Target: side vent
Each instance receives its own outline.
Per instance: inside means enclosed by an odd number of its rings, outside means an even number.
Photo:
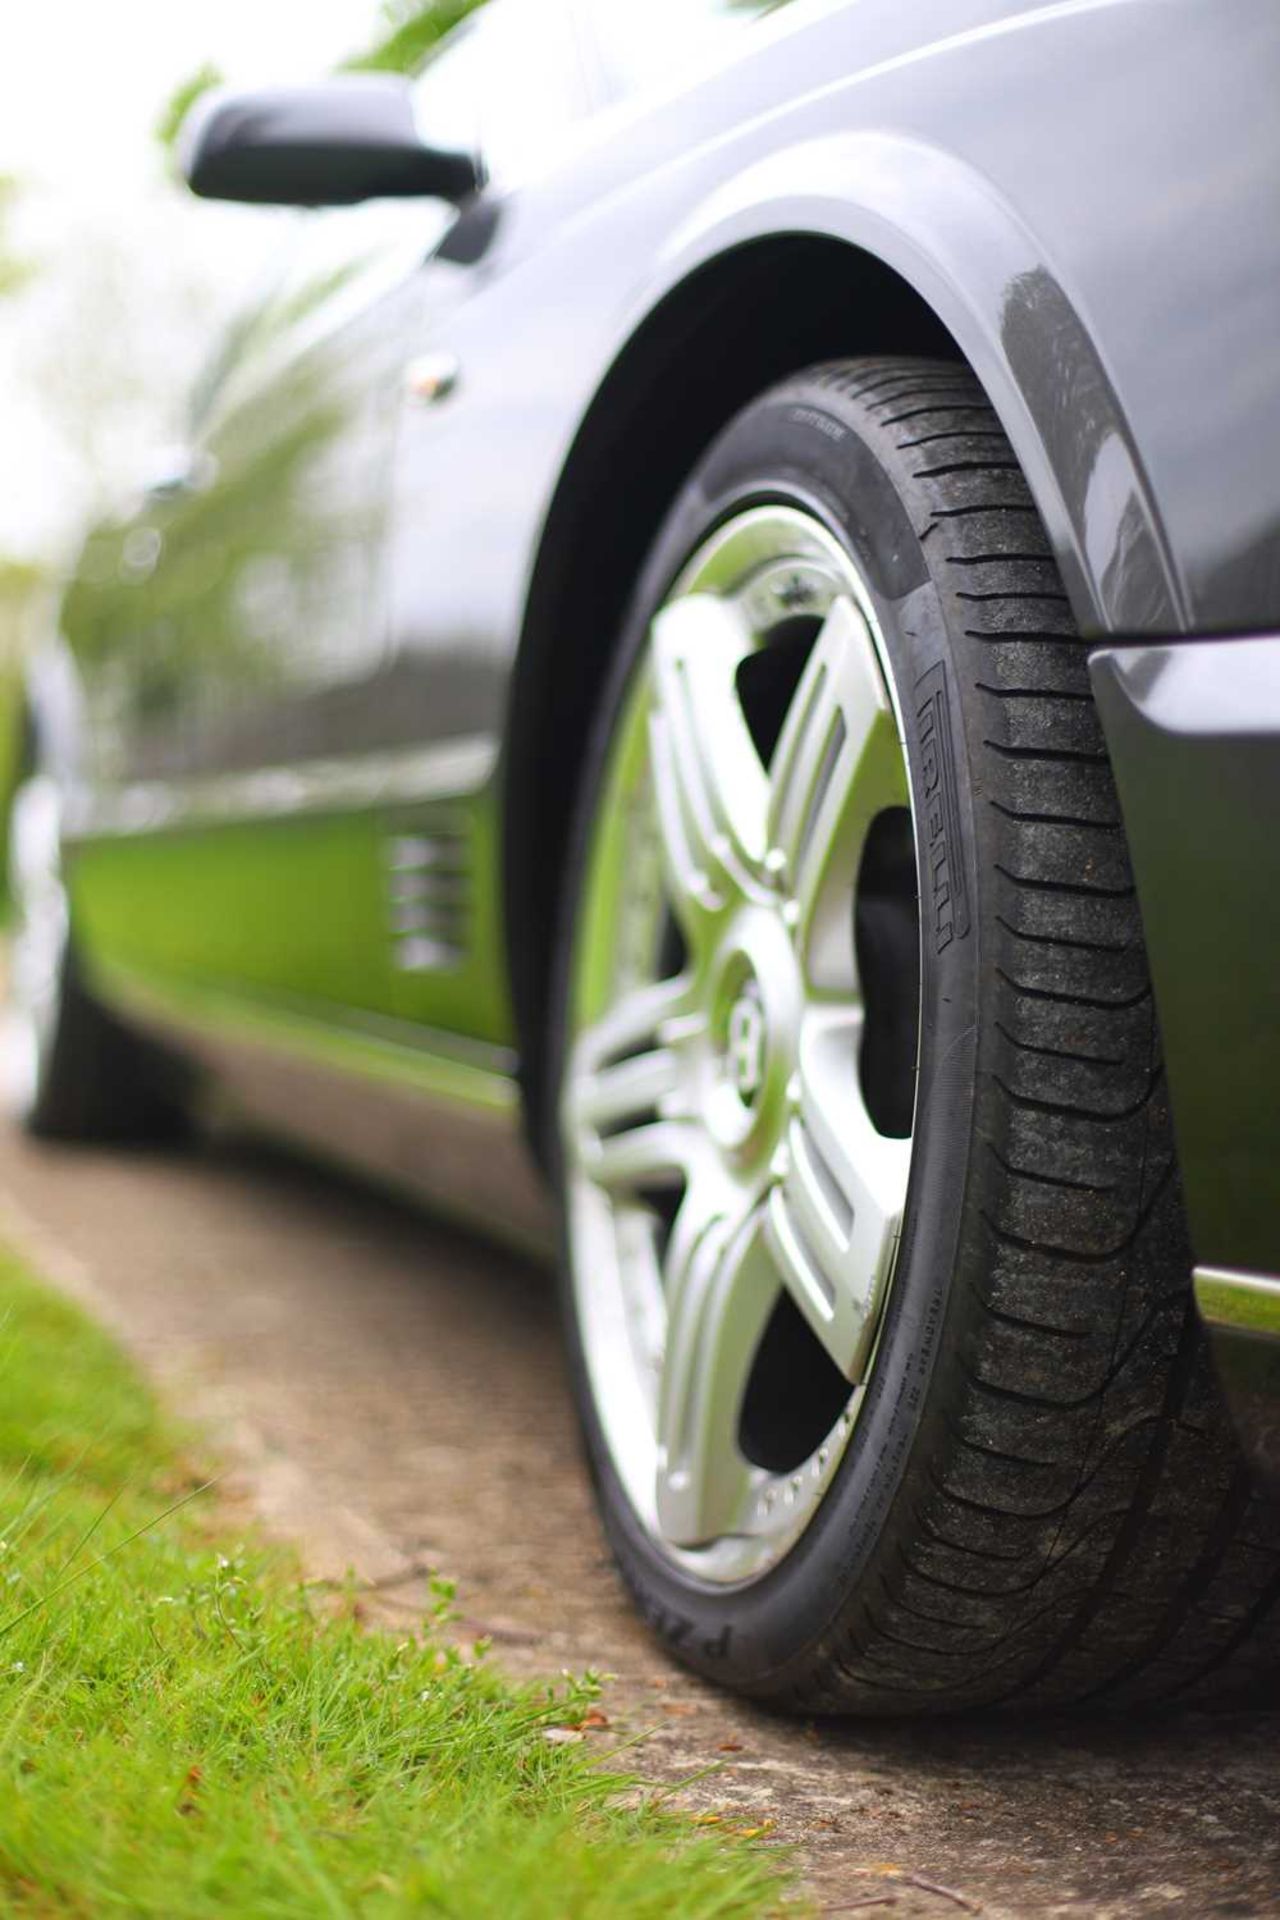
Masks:
[[[467,822],[461,814],[446,811],[392,826],[384,843],[388,921],[394,965],[403,972],[431,972],[461,967],[466,957],[470,935],[471,897],[471,855]]]

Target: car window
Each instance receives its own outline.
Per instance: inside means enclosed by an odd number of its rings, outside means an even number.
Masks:
[[[414,111],[421,137],[430,144],[475,153],[480,147],[483,80],[486,58],[480,26],[486,15],[482,12],[452,31],[432,53],[414,81]]]
[[[243,385],[368,304],[382,285],[391,288],[438,243],[453,219],[445,202],[395,198],[349,206],[298,211],[256,210],[262,223],[274,222],[273,252],[255,296],[224,334],[195,387],[190,408],[190,434],[203,431],[213,410]],[[415,113],[425,140],[467,152],[480,151],[484,56],[472,19],[442,41],[414,83]]]
[[[514,183],[556,158],[588,111],[589,102],[571,22],[562,0],[491,0],[459,30],[452,33],[422,72],[416,87],[416,113],[423,137],[435,143],[469,148],[481,152],[489,176],[500,186]]]
[[[730,44],[747,24],[786,5],[788,0],[580,0],[581,10],[591,36],[607,90],[615,98],[626,97],[675,77],[683,68],[714,57],[720,46]]]
[[[572,22],[562,0],[493,0],[480,19],[490,41],[484,105],[483,152],[489,173],[499,185],[514,183],[552,163],[572,141],[587,113],[589,101]]]
[[[444,202],[395,198],[345,207],[260,215],[277,223],[273,258],[254,302],[225,333],[194,389],[188,434],[202,433],[213,410],[273,365],[367,306],[383,286],[390,290],[440,241],[455,215]],[[588,112],[589,96],[564,0],[492,0],[440,41],[413,80],[414,112],[424,141],[479,155],[499,187],[513,183],[555,156]]]

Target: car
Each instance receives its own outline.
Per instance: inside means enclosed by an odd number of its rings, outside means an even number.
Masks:
[[[1277,1653],[1276,1386],[1280,1304],[1280,460],[1279,14],[1244,0],[917,0],[492,0],[443,41],[415,79],[369,72],[201,99],[182,133],[181,160],[196,195],[281,207],[279,284],[231,332],[193,400],[188,450],[126,514],[91,530],[24,693],[22,779],[11,810],[13,1097],[34,1134],[117,1139],[181,1131],[216,1103],[560,1259],[573,1387],[604,1529],[635,1604],[674,1656],[730,1688],[810,1715],[1270,1698]]]

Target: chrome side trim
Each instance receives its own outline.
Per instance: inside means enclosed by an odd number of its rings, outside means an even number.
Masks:
[[[68,802],[64,836],[67,841],[158,832],[305,813],[345,812],[469,797],[489,781],[497,759],[497,743],[492,735],[478,735],[425,748],[412,748],[348,759],[327,759],[192,779],[133,782],[118,789],[81,789]]]
[[[1194,1271],[1195,1294],[1200,1310],[1208,1325],[1260,1335],[1280,1341],[1280,1278],[1214,1266],[1197,1266]]]

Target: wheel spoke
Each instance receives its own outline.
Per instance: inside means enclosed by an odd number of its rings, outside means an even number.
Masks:
[[[680,978],[636,987],[577,1040],[566,1085],[568,1132],[582,1169],[601,1186],[620,1191],[675,1185],[685,1176],[697,1141],[697,1130],[684,1095],[681,1047],[701,1026],[701,1017],[690,1011],[687,982]]]
[[[835,602],[823,625],[787,713],[772,765],[768,813],[770,847],[781,861],[799,913],[798,937],[809,980],[821,989],[847,990],[855,980],[853,917],[848,905],[869,826],[882,809],[907,803],[904,763],[893,714],[862,614],[850,597]]]
[[[866,1024],[881,1017],[879,907],[907,887],[915,850],[904,754],[865,584],[837,539],[798,506],[752,505],[710,530],[649,627],[645,660],[627,693],[599,795],[573,973],[572,1033],[561,1111],[573,1293],[595,1408],[619,1484],[637,1523],[672,1566],[724,1586],[761,1576],[792,1549],[838,1467],[870,1367],[904,1217],[911,1142],[879,1133],[861,1093],[860,1056],[865,1050],[870,1097],[895,1030]],[[897,1053],[892,1101],[872,1100],[880,1124],[894,1125],[911,1087]]]
[[[678,1217],[667,1262],[668,1322],[658,1401],[657,1516],[662,1533],[674,1545],[692,1547],[731,1533],[746,1531],[752,1486],[759,1473],[742,1455],[737,1439],[740,1411],[753,1358],[780,1290],[779,1275],[766,1242],[759,1213],[744,1218],[732,1208],[708,1219],[695,1183]]]
[[[852,1381],[863,1379],[878,1315],[897,1244],[905,1202],[911,1143],[876,1132],[861,1098],[858,1085],[859,1008],[847,1005],[812,1007],[801,1026],[798,1106],[787,1131],[787,1172],[770,1197],[767,1214],[769,1240],[786,1285],[837,1366]]]
[[[652,632],[654,702],[651,723],[652,766],[668,883],[683,931],[695,950],[706,932],[707,923],[762,865],[766,841],[767,781],[736,692],[736,670],[749,650],[741,621],[732,608],[712,595],[691,595],[673,602],[656,619]]]

